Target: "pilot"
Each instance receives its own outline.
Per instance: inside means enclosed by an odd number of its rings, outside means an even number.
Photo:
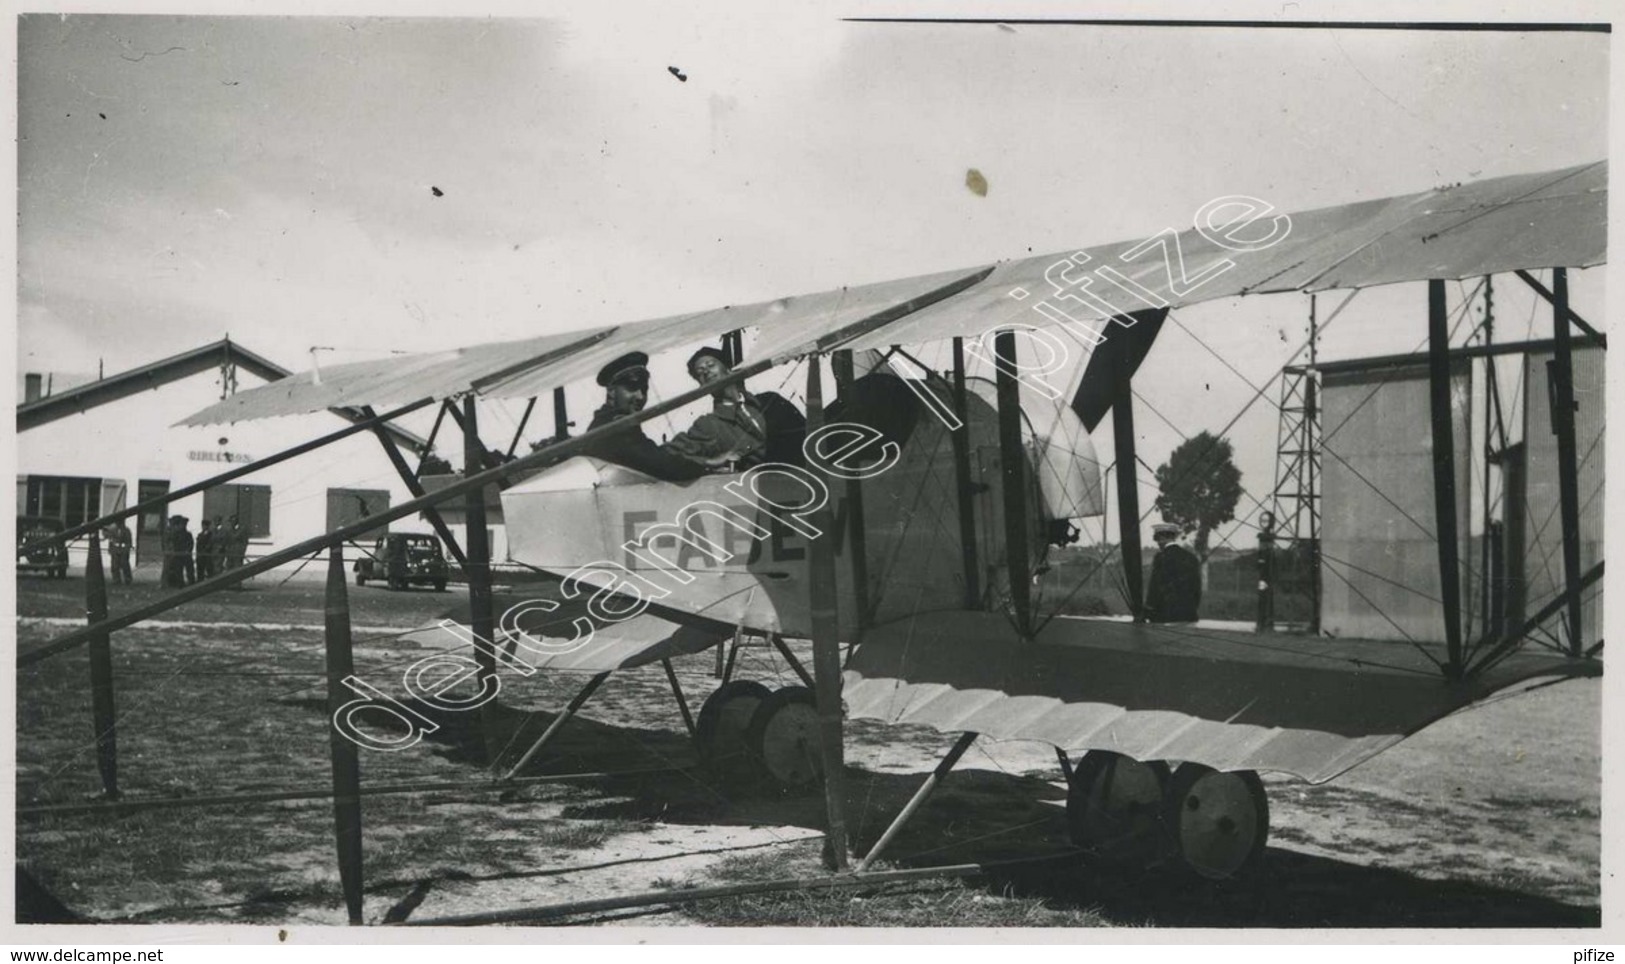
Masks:
[[[664,450],[645,435],[640,425],[627,425],[602,438],[588,444],[582,454],[621,465],[665,481],[689,482],[705,473],[706,465]],[[606,401],[595,413],[587,431],[596,430],[620,418],[640,412],[646,406],[649,375],[647,368],[648,356],[641,352],[631,352],[608,363],[598,373],[596,382],[606,390]]]
[[[1152,526],[1152,534],[1158,550],[1153,560],[1145,605],[1147,619],[1153,623],[1195,623],[1201,595],[1200,565],[1194,553],[1177,542],[1181,529],[1175,524],[1159,523]]]

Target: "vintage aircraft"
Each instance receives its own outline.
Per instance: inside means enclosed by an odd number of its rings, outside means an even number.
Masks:
[[[706,701],[694,729],[704,755],[718,759],[742,747],[779,783],[800,787],[825,780],[834,835],[839,829],[840,714],[961,734],[918,796],[862,860],[867,865],[976,737],[1051,743],[1069,780],[1068,817],[1075,842],[1099,852],[1150,860],[1170,850],[1203,876],[1234,876],[1256,859],[1267,837],[1268,810],[1260,770],[1325,782],[1448,714],[1532,678],[1599,676],[1601,639],[1580,639],[1579,601],[1603,568],[1579,571],[1573,485],[1564,484],[1564,592],[1521,627],[1464,640],[1455,588],[1455,501],[1443,281],[1554,268],[1557,424],[1565,474],[1574,474],[1570,324],[1598,337],[1567,305],[1565,270],[1605,261],[1606,162],[1286,215],[1251,197],[1220,198],[1196,213],[1193,228],[1068,252],[665,319],[325,369],[239,393],[185,420],[195,426],[350,406],[392,407],[438,400],[477,438],[475,399],[531,399],[588,378],[626,351],[670,352],[741,330],[754,332],[753,354],[722,380],[504,464],[485,464],[473,445],[464,479],[439,493],[392,509],[373,524],[423,511],[447,535],[435,504],[498,481],[511,561],[561,579],[575,607],[492,599],[481,581],[484,499],[468,500],[472,601],[465,617],[423,630],[422,640],[448,647],[473,640],[486,673],[577,671],[590,680],[509,773],[523,768],[609,673],[663,662],[682,703],[669,660],[756,633],[777,645],[807,685],[771,692],[757,681],[729,680]],[[1048,548],[1076,538],[1068,522],[1105,511],[1090,433],[1111,413],[1125,576],[1136,611],[1142,600],[1130,382],[1171,308],[1240,295],[1356,288],[1428,280],[1434,452],[1443,645],[1277,634],[1264,646],[1250,633],[1055,616],[1030,588]],[[591,457],[595,441],[781,365],[807,365],[808,465],[710,474],[682,485]],[[1561,617],[1569,638],[1559,654],[1521,645],[1533,626]],[[909,346],[952,343],[954,369],[940,374],[911,361]],[[797,661],[784,638],[814,640],[814,673]],[[823,357],[835,362],[835,393],[824,406]],[[830,425],[864,426],[870,435],[818,434]],[[1082,351],[1088,362],[1066,369],[1056,355]],[[993,377],[971,376],[967,352]],[[861,374],[863,352],[884,363]],[[837,676],[837,641],[849,647]]]

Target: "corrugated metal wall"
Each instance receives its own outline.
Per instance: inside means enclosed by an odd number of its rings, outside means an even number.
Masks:
[[[1443,642],[1444,632],[1436,538],[1429,387],[1425,363],[1350,373],[1326,373],[1322,383],[1322,629],[1337,636]],[[1477,558],[1469,553],[1469,448],[1471,441],[1471,377],[1467,361],[1452,363],[1452,397],[1463,604],[1468,605]]]
[[[1526,395],[1524,435],[1527,454],[1527,492],[1524,509],[1524,567],[1527,615],[1532,615],[1562,591],[1564,581],[1556,436],[1552,430],[1547,362],[1553,354],[1530,355],[1525,361],[1524,388]],[[1576,348],[1572,354],[1576,405],[1575,426],[1578,481],[1581,574],[1603,559],[1605,459],[1605,351],[1599,348]],[[1595,584],[1582,607],[1582,638],[1588,646],[1599,638],[1602,625],[1602,583]],[[1548,625],[1547,630],[1563,640],[1558,620]]]

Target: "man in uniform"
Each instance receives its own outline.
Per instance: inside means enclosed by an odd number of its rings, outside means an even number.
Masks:
[[[216,515],[213,520],[213,528],[214,536],[211,560],[211,574],[219,574],[224,572],[228,567],[229,544],[231,536],[222,516]]]
[[[1201,593],[1200,563],[1193,552],[1176,542],[1181,531],[1177,525],[1160,523],[1153,526],[1152,532],[1158,551],[1153,560],[1145,603],[1148,621],[1155,623],[1196,622]]]
[[[129,585],[133,583],[130,556],[132,545],[132,532],[124,521],[120,520],[108,528],[107,539],[111,563],[111,575],[114,583]]]
[[[233,569],[241,567],[244,563],[248,542],[248,535],[246,531],[240,524],[238,516],[232,514],[224,546],[227,567]]]
[[[206,579],[214,575],[214,558],[217,538],[224,538],[225,532],[216,533],[209,519],[205,518],[200,523],[201,528],[196,538],[195,546],[197,579]]]
[[[187,517],[177,515],[171,517],[169,551],[165,556],[172,560],[171,586],[177,588],[186,586],[196,581],[193,559],[194,539],[192,534],[187,528]]]
[[[641,425],[626,426],[588,445],[582,454],[621,465],[665,481],[687,482],[704,474],[706,465],[662,449],[644,434]],[[648,356],[641,352],[631,352],[608,363],[598,373],[596,382],[606,390],[606,401],[593,415],[588,431],[596,430],[620,418],[640,412],[646,406],[649,377],[647,368]]]

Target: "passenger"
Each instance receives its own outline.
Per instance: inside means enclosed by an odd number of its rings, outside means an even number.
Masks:
[[[689,431],[668,443],[666,447],[686,455],[690,452],[737,453],[731,460],[739,469],[767,461],[800,465],[804,458],[802,448],[806,432],[805,417],[795,405],[775,392],[750,393],[738,382],[713,396],[713,413],[698,418]],[[732,374],[733,369],[721,351],[705,346],[688,359],[689,373],[702,385],[710,384]]]
[[[645,435],[640,425],[629,425],[587,445],[582,454],[624,466],[665,481],[687,482],[705,474],[706,465],[664,450]],[[647,368],[648,356],[641,352],[631,352],[612,361],[602,368],[595,379],[606,391],[606,402],[594,413],[588,432],[596,430],[618,419],[641,411],[646,406],[649,377]]]
[[[708,465],[729,462],[736,468],[748,467],[768,460],[768,422],[758,402],[736,383],[713,394],[713,411],[701,416],[687,429],[662,446],[669,452]],[[715,348],[704,347],[693,353],[688,362],[689,374],[701,385],[709,385],[731,374],[732,369],[723,353]]]
[[[1183,623],[1197,621],[1201,592],[1200,564],[1194,553],[1177,543],[1180,527],[1166,522],[1153,525],[1153,539],[1159,549],[1153,560],[1145,604],[1148,621],[1155,623]]]

